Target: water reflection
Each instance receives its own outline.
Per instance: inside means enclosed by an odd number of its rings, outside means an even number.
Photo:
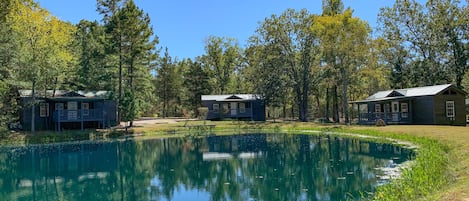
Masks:
[[[0,147],[0,199],[5,200],[188,200],[341,200],[359,197],[359,191],[372,191],[378,183],[376,176],[377,172],[376,167],[384,167],[403,162],[411,155],[410,151],[394,146],[333,137],[322,137],[302,135],[281,135],[251,134],[253,135],[213,136],[203,139],[184,138],[137,141],[127,141],[59,144],[21,147]]]

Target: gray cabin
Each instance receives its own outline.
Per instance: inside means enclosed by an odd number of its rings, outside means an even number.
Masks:
[[[58,90],[36,91],[36,102],[32,103],[32,90],[19,90],[22,107],[22,111],[20,114],[20,122],[23,130],[30,130],[32,126],[32,107],[34,107],[35,130],[53,130],[60,131],[64,129],[104,128],[117,125],[116,101],[110,99],[111,93],[107,91],[70,91]]]
[[[384,120],[386,124],[396,124],[449,125],[466,125],[465,97],[467,93],[453,85],[450,84],[440,85],[401,89],[380,91],[363,100],[352,102],[358,106],[358,124],[375,124],[378,119]]]
[[[202,103],[203,107],[207,107],[208,109],[207,119],[210,120],[233,119],[247,120],[258,121],[265,121],[265,105],[263,100],[258,97],[260,96],[253,94],[234,94],[230,95],[201,95]]]

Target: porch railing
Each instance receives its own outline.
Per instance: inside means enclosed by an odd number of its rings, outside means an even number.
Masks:
[[[238,107],[236,110],[236,114],[232,114],[234,113],[234,110],[228,109],[227,111],[223,111],[223,109],[217,110],[219,111],[209,110],[209,112],[207,117],[208,119],[221,118],[250,118],[252,115],[252,108],[245,108],[241,113],[241,111]]]
[[[376,122],[379,118],[383,120],[387,123],[411,123],[411,119],[409,115],[411,115],[409,113],[395,112],[391,112],[387,113],[359,113],[359,123],[371,124]]]
[[[53,116],[53,120],[56,122],[71,122],[90,121],[102,121],[104,118],[104,114],[102,110],[94,109],[90,109],[88,110],[58,110],[54,111]]]

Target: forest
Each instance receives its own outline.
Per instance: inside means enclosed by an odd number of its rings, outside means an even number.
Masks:
[[[259,94],[267,104],[268,118],[282,118],[303,121],[322,120],[349,124],[353,119],[351,101],[362,99],[379,90],[414,87],[450,83],[465,90],[469,89],[469,0],[429,0],[423,5],[414,0],[396,0],[392,7],[380,8],[378,29],[373,30],[367,22],[353,15],[353,8],[345,8],[342,0],[323,0],[322,14],[314,14],[305,9],[301,10],[286,9],[282,14],[267,16],[254,31],[245,48],[241,47],[236,39],[223,36],[207,36],[205,43],[205,54],[192,58],[179,58],[170,54],[170,47],[160,47],[149,16],[131,0],[96,0],[96,10],[102,18],[98,21],[81,20],[77,25],[59,19],[32,0],[1,0],[0,5],[0,127],[5,130],[9,123],[17,123],[21,106],[18,102],[18,89],[45,90],[100,90],[111,91],[118,104],[118,112],[122,121],[130,121],[144,116],[157,117],[197,117],[202,94]]]

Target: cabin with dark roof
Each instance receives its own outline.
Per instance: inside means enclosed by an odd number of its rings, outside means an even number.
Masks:
[[[235,119],[247,120],[258,121],[265,121],[265,105],[263,100],[258,95],[252,94],[235,94],[231,95],[202,95],[201,97],[203,106],[208,108],[207,120]]]
[[[32,126],[32,107],[34,107],[34,122],[36,130],[54,130],[59,131],[66,129],[104,128],[117,125],[117,113],[116,102],[111,99],[111,93],[107,91],[70,91],[58,90],[36,91],[35,103],[32,103],[32,90],[19,90],[22,107],[22,111],[20,114],[20,123],[23,130],[30,130]]]
[[[431,124],[436,125],[466,125],[465,97],[467,93],[453,85],[450,84],[440,85],[401,89],[382,91],[377,92],[366,99],[352,102],[357,105],[358,113],[358,124],[375,124],[378,119],[384,120],[386,124],[418,124],[427,125]]]

